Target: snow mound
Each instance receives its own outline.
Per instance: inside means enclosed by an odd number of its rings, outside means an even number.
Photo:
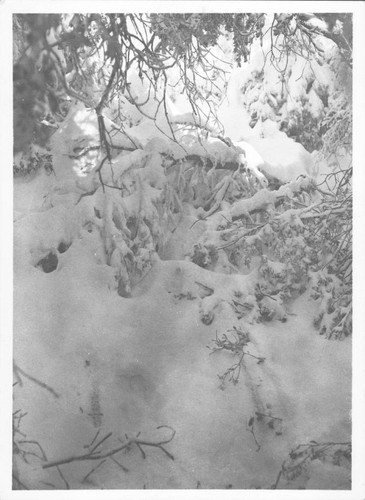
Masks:
[[[298,176],[303,175],[315,176],[313,157],[308,153],[302,145],[287,137],[283,136],[274,138],[250,139],[249,143],[257,152],[262,158],[264,162],[261,166],[264,173],[283,182],[289,182],[297,179]]]

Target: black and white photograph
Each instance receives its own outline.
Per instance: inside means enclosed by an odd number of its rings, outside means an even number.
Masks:
[[[364,500],[365,485],[357,471],[364,452],[364,384],[363,321],[354,319],[362,306],[355,285],[363,270],[354,263],[365,214],[354,213],[353,194],[360,194],[360,209],[364,210],[364,130],[355,119],[364,109],[363,36],[356,31],[365,21],[363,2],[47,2],[5,2],[0,5],[4,40],[4,60],[11,73],[0,77],[9,92],[3,95],[7,154],[1,161],[6,176],[0,189],[9,197],[9,235],[2,243],[11,261],[0,260],[10,278],[2,283],[2,349],[5,423],[1,430],[8,455],[1,481],[1,500],[20,498],[25,489],[31,498],[67,498],[76,489],[83,498],[97,489],[96,499],[120,490],[118,498],[222,498],[304,498],[302,490],[312,490],[314,499]]]

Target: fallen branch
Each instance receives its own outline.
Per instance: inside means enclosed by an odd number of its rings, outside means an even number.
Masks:
[[[82,148],[78,148],[73,151],[76,154],[68,154],[67,156],[72,159],[78,159],[87,154],[88,152],[96,150],[100,150],[100,145],[92,145]]]
[[[22,385],[21,378],[19,375],[20,374],[27,378],[41,387],[45,389],[52,394],[55,398],[59,398],[60,394],[55,391],[55,390],[45,383],[32,376],[28,374],[23,370],[15,363],[14,362],[13,369],[15,375],[18,379],[20,385]]]
[[[225,170],[236,171],[240,166],[239,161],[226,161],[222,163],[206,156],[201,156],[197,154],[188,154],[183,157],[175,160],[168,168],[169,169],[175,166],[180,164],[182,160],[194,163],[202,168],[206,168],[208,170],[214,169],[217,170]]]
[[[170,459],[174,460],[173,455],[166,450],[163,445],[170,443],[173,439],[176,433],[177,432],[168,426],[160,426],[156,429],[164,428],[164,427],[168,428],[172,431],[172,435],[168,439],[156,442],[142,440],[137,437],[135,438],[127,438],[127,441],[120,446],[112,449],[103,453],[102,453],[96,449],[113,434],[111,433],[107,434],[104,438],[91,448],[87,453],[71,456],[66,458],[45,463],[42,467],[44,469],[50,468],[77,461],[92,460],[102,460],[110,457],[124,450],[129,450],[134,444],[140,449],[145,446],[155,447],[161,449]],[[145,454],[143,451],[144,457],[145,459]]]
[[[266,224],[267,223],[261,223],[263,224],[259,224],[256,226],[244,231],[235,239],[222,246],[217,248],[216,251],[222,250],[236,244],[237,243],[244,238],[244,237],[249,236],[256,231],[263,228]]]

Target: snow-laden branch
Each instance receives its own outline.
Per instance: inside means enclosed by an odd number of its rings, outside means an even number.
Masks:
[[[250,198],[241,200],[234,203],[230,209],[223,210],[220,214],[227,219],[231,220],[235,220],[243,217],[250,218],[250,214],[260,211],[268,210],[266,209],[271,206],[275,207],[282,203],[285,198],[291,198],[303,191],[313,191],[315,186],[311,178],[305,177],[301,177],[295,181],[290,182],[282,186],[277,191],[271,191],[267,189],[262,189],[256,193]]]

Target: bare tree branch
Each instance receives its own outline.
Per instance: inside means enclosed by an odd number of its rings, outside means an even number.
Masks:
[[[173,439],[176,433],[177,432],[168,426],[161,426],[156,429],[165,428],[163,427],[169,428],[172,432],[171,436],[167,439],[155,442],[142,440],[138,438],[128,438],[127,441],[120,446],[104,452],[97,451],[97,449],[101,443],[111,436],[111,432],[105,437],[87,453],[72,456],[59,460],[52,461],[47,463],[42,466],[45,469],[77,461],[92,460],[100,460],[111,457],[116,454],[124,450],[130,449],[134,445],[141,447],[146,446],[160,448],[170,459],[174,459],[173,455],[166,450],[163,445],[170,443]]]

